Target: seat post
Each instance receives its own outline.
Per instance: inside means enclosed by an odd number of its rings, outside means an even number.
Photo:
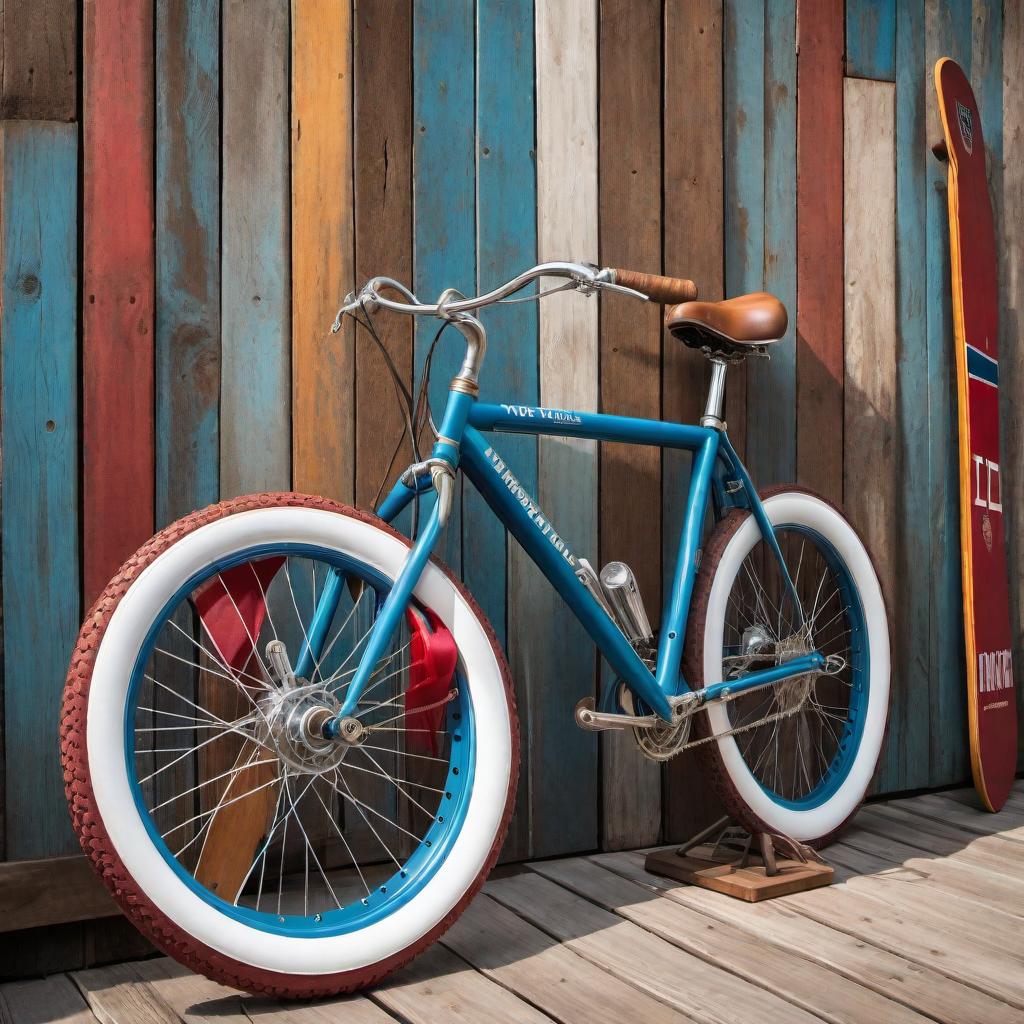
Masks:
[[[725,380],[728,364],[724,359],[717,357],[711,357],[712,373],[706,403],[705,411],[701,419],[701,426],[720,430],[724,429],[726,425],[722,417],[724,396]]]

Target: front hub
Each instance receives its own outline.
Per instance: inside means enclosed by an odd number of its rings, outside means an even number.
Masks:
[[[275,750],[281,761],[297,772],[308,775],[324,774],[340,765],[351,747],[365,739],[366,729],[358,719],[346,719],[342,721],[343,730],[338,741],[324,737],[324,728],[338,713],[340,705],[334,694],[321,686],[300,685],[293,689],[274,690],[261,704],[264,720],[260,723],[263,743]]]

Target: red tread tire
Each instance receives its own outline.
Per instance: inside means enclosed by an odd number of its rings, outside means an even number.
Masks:
[[[684,677],[695,690],[704,688],[704,644],[705,624],[713,579],[726,547],[751,512],[734,508],[714,528],[703,553],[695,582],[689,617],[683,663]],[[726,813],[750,832],[774,832],[773,828],[761,819],[740,796],[723,762],[717,742],[708,742],[695,748],[705,782],[717,797]],[[839,506],[811,489],[794,485],[776,485],[757,492],[762,502],[779,493],[799,492],[809,495],[826,504],[842,516],[869,552],[862,535],[846,518]],[[824,836],[807,843],[812,848],[823,849],[836,840],[849,825],[860,809],[859,804],[841,824]],[[696,738],[707,738],[712,734],[707,716],[703,711],[695,717],[694,732]],[[872,775],[876,780],[885,746],[889,723],[887,718],[886,731]]]
[[[179,539],[207,524],[238,513],[261,508],[287,506],[319,509],[362,520],[410,545],[410,541],[372,513],[321,497],[285,492],[272,492],[243,496],[193,512],[160,531],[123,564],[87,614],[73,652],[63,696],[60,742],[66,795],[75,833],[87,857],[129,920],[161,950],[189,968],[223,984],[251,992],[283,998],[317,998],[353,991],[373,984],[399,968],[430,946],[454,923],[479,890],[498,858],[513,810],[519,767],[519,725],[512,682],[505,655],[489,622],[466,588],[441,561],[433,560],[463,596],[484,628],[501,671],[511,727],[512,762],[505,810],[491,851],[481,872],[447,916],[424,936],[385,960],[359,969],[307,978],[260,969],[235,960],[194,939],[164,915],[134,881],[114,849],[96,809],[89,773],[85,740],[90,682],[96,655],[113,611],[139,573]]]

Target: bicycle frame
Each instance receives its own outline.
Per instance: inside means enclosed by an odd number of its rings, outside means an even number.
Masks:
[[[505,527],[512,534],[574,612],[616,674],[647,707],[666,721],[673,721],[673,704],[693,692],[680,674],[691,597],[699,561],[702,530],[709,501],[717,518],[733,507],[749,509],[780,566],[787,590],[799,610],[801,606],[771,525],[752,482],[723,429],[532,406],[482,403],[464,391],[451,391],[432,456],[454,472],[461,468]],[[662,621],[656,668],[653,674],[612,619],[575,575],[576,556],[481,431],[563,436],[657,446],[694,452],[693,465],[669,607]],[[372,670],[386,650],[437,541],[446,513],[440,500],[434,504],[398,578],[381,607],[335,722],[353,713]],[[704,702],[825,668],[825,658],[816,650],[775,666],[705,686],[697,695]],[[295,675],[304,677],[319,657],[343,588],[340,576],[324,586]],[[410,484],[399,480],[377,510],[382,519],[390,522],[413,500],[434,487],[430,476],[419,476]],[[601,697],[602,710],[618,710],[617,688],[611,685]]]

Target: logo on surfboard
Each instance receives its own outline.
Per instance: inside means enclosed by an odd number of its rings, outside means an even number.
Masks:
[[[973,151],[973,114],[971,109],[963,104],[957,99],[956,104],[957,117],[961,138],[969,156]]]

